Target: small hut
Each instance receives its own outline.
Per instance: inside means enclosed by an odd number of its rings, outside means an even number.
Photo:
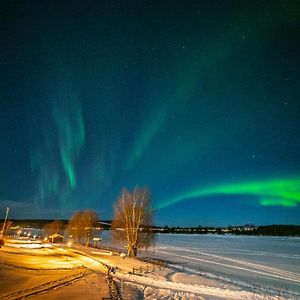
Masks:
[[[99,247],[99,244],[102,240],[103,239],[99,237],[99,238],[94,237],[93,240],[93,247],[96,248],[94,247]]]
[[[56,233],[51,235],[47,238],[53,243],[59,243],[63,242],[64,238],[65,237],[60,234]]]

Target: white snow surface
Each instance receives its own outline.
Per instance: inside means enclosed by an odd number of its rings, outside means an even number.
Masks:
[[[275,239],[249,239],[242,237],[198,236],[180,235],[159,235],[155,248],[150,251],[140,253],[144,256],[159,258],[167,262],[167,267],[128,257],[112,251],[83,247],[69,248],[65,245],[54,247],[50,244],[30,243],[10,243],[2,249],[0,255],[5,283],[8,287],[3,296],[15,291],[15,276],[12,268],[19,267],[20,273],[37,272],[42,272],[48,282],[50,277],[45,275],[47,270],[52,274],[54,279],[47,283],[47,299],[58,299],[68,291],[71,299],[76,299],[76,292],[94,291],[94,295],[90,294],[90,299],[95,299],[107,292],[105,277],[107,267],[114,267],[110,274],[114,279],[123,299],[161,299],[165,300],[178,299],[250,299],[300,299],[298,291],[300,280],[299,263],[300,255],[298,251],[300,239],[279,238]],[[23,282],[19,279],[20,285],[17,289],[21,296],[29,289],[22,286]],[[37,276],[35,286],[29,286],[32,291],[41,289],[41,283],[37,282]],[[34,298],[43,298],[42,294],[37,294]],[[260,286],[255,286],[255,279],[260,282]],[[277,289],[271,284],[277,284]],[[53,289],[58,284],[59,288]],[[22,265],[24,270],[20,269]]]
[[[149,273],[141,277],[130,274],[119,275],[122,281],[140,283],[144,288],[145,299],[257,299],[300,299],[300,239],[287,237],[260,237],[201,235],[173,234],[159,234],[154,249],[143,252],[142,256],[165,260],[169,269],[173,271],[173,275],[168,274],[163,278],[158,279],[157,275]],[[212,284],[213,280],[219,284]]]

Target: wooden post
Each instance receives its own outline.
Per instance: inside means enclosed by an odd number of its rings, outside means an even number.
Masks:
[[[1,233],[1,238],[3,238],[3,235],[5,228],[6,223],[9,210],[9,207],[7,207],[6,210],[6,214],[5,219],[3,225],[3,227]]]

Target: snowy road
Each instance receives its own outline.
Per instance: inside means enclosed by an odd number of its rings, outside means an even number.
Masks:
[[[110,296],[109,288],[104,273],[105,269],[103,265],[97,261],[75,250],[54,246],[49,244],[35,243],[23,241],[10,241],[0,250],[0,299],[22,299],[29,296],[35,299],[82,299],[85,297],[92,300]]]

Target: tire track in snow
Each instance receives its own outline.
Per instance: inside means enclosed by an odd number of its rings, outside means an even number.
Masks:
[[[182,258],[190,260],[200,261],[203,262],[208,263],[239,270],[246,271],[271,277],[272,277],[284,280],[288,280],[293,282],[300,283],[300,276],[295,273],[290,272],[281,270],[269,267],[265,267],[261,265],[256,265],[256,269],[257,268],[262,270],[256,270],[243,267],[239,266],[231,265],[225,263],[214,261],[204,259],[196,257],[189,256],[176,254],[177,253],[172,253],[171,255]],[[245,262],[240,262],[236,260],[214,255],[208,255],[210,256],[215,256],[219,258],[236,262],[246,265],[249,263]],[[160,251],[162,250],[156,250],[156,251],[166,255],[170,256],[170,252]],[[271,274],[269,268],[273,269],[273,274],[272,272]],[[207,255],[209,254],[202,253],[202,254]],[[275,272],[274,271],[275,270],[277,270],[277,273]],[[197,254],[201,254],[201,251],[200,253]],[[287,274],[290,273],[292,274]]]
[[[85,270],[82,271],[78,273],[66,276],[62,278],[44,283],[40,285],[29,288],[24,289],[16,292],[5,295],[3,295],[0,299],[12,300],[23,299],[23,298],[39,294],[44,293],[51,290],[71,284],[78,280],[83,278],[89,274],[91,273],[91,271]]]
[[[212,257],[237,263],[241,265],[244,265],[270,272],[275,274],[279,274],[283,276],[288,277],[296,278],[297,282],[300,280],[300,276],[296,273],[272,267],[267,266],[260,264],[234,259],[223,256],[218,255],[205,252],[195,251],[197,250],[188,249],[180,247],[172,247],[172,248],[168,250],[175,250],[176,252],[180,251],[185,252],[189,252]],[[158,251],[159,253],[159,250],[155,250]]]
[[[289,276],[297,278],[300,280],[300,276],[298,276],[298,274],[289,271],[283,270],[276,268],[267,266],[260,264],[249,262],[239,260],[225,257],[213,254],[191,250],[185,249],[184,251],[213,257],[237,263],[239,264],[248,266],[263,270],[272,272],[275,274],[280,274],[280,275],[288,277]]]
[[[300,255],[294,254],[290,255],[277,253],[272,253],[260,251],[252,251],[241,249],[239,249],[235,251],[225,251],[227,250],[222,251],[222,255],[224,253],[234,255],[242,254],[243,255],[264,256],[280,258],[296,259],[300,259]],[[187,251],[187,249],[173,246],[156,246],[156,250],[157,249],[178,250]],[[218,247],[214,247],[216,248],[211,248],[207,249],[211,252],[221,253],[220,252],[220,248]],[[196,251],[199,249],[195,248],[191,248],[190,250]]]

